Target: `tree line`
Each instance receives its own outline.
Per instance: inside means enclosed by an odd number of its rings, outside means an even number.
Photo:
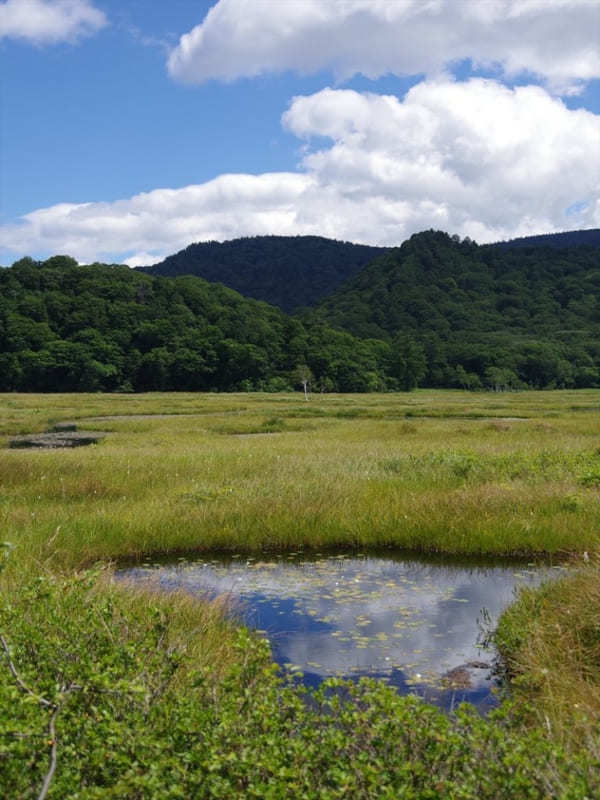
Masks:
[[[299,387],[308,374],[312,391],[358,392],[410,388],[417,378],[409,375],[401,344],[360,339],[317,320],[302,322],[265,303],[246,298],[231,289],[193,277],[153,277],[119,265],[92,264],[84,267],[65,255],[38,262],[26,257],[0,272],[0,391],[141,391],[194,390],[211,391],[254,390],[277,391]]]
[[[600,249],[591,246],[506,248],[480,245],[434,230],[414,235],[400,247],[385,251],[317,305],[291,316],[280,309],[194,276],[163,277],[117,265],[81,265],[67,256],[56,256],[40,262],[26,257],[0,272],[0,391],[80,391],[249,390],[280,391],[309,386],[312,391],[352,392],[408,390],[417,386],[474,389],[600,387]],[[311,240],[310,247],[317,247],[319,237],[297,237]]]

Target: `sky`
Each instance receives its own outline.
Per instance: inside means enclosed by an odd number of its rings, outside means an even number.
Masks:
[[[60,252],[85,263],[97,261],[152,264],[194,242],[263,234],[320,235],[347,241],[394,246],[420,230],[436,228],[483,243],[532,234],[600,227],[600,0],[168,0],[0,0],[0,265],[27,255],[40,259]]]

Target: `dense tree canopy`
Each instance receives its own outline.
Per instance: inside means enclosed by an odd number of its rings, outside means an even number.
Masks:
[[[312,306],[357,272],[375,257],[385,252],[385,248],[353,244],[315,236],[257,236],[237,239],[231,241],[195,243],[152,267],[140,268],[150,274],[168,276],[195,275],[212,282],[219,282],[247,296],[268,302],[290,312],[300,307]]]
[[[319,322],[304,324],[265,303],[246,298],[219,284],[210,284],[198,277],[156,278],[122,266],[95,264],[81,267],[70,257],[56,256],[40,263],[26,257],[0,272],[0,391],[55,391],[291,389],[299,365],[307,365],[312,375],[311,390],[359,391],[397,387],[398,383],[387,371],[392,346],[381,342],[360,341],[346,332],[336,331]]]
[[[311,390],[360,392],[425,386],[496,389],[600,386],[600,248],[592,246],[482,246],[435,230],[416,235],[399,247],[385,252],[356,273],[356,261],[350,263],[354,275],[313,309],[303,309],[292,318],[275,307],[194,276],[162,277],[116,265],[80,266],[68,256],[56,256],[41,263],[25,257],[0,273],[0,391],[230,390],[302,388],[298,375],[310,375]],[[312,237],[259,237],[235,242],[244,254],[265,252],[264,243],[279,253],[298,247],[297,253],[284,259],[288,266],[305,259],[327,241]],[[281,267],[276,294],[288,279],[287,267]],[[274,279],[277,259],[265,271]],[[233,260],[229,265],[233,273],[244,260]],[[355,246],[329,242],[327,247],[351,248]],[[335,268],[336,281],[344,270]]]
[[[439,232],[430,231],[415,235],[401,246],[379,257],[320,304],[313,317],[356,336],[380,339],[393,345],[400,334],[415,347],[423,348],[426,364],[422,379],[424,385],[475,388],[483,385],[496,388],[600,385],[600,249],[591,246],[507,248],[481,245]]]
[[[288,313],[301,308],[312,307],[355,275],[373,259],[384,254],[388,248],[352,244],[316,236],[257,236],[235,239],[221,243],[213,241],[193,244],[150,267],[138,268],[148,274],[172,277],[184,275],[195,275],[211,282],[220,282],[246,296],[265,301],[279,307]],[[600,229],[594,229],[520,238],[498,243],[494,246],[500,248],[516,248],[538,246],[558,248],[585,246],[600,248]]]

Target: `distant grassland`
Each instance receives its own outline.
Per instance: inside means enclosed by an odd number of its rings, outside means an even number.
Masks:
[[[307,403],[298,395],[235,394],[65,395],[5,395],[0,398],[1,442],[8,443],[9,435],[43,429],[58,421],[79,420],[80,428],[109,431],[110,435],[98,446],[54,451],[0,449],[0,518],[5,538],[17,545],[14,563],[26,561],[78,569],[101,559],[146,558],[161,554],[219,549],[235,552],[265,549],[390,546],[420,551],[459,554],[565,554],[597,548],[600,529],[600,391],[487,394],[435,391],[382,395],[313,395]]]

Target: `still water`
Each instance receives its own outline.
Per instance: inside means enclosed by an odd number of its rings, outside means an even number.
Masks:
[[[484,708],[494,705],[494,650],[484,647],[485,632],[493,628],[502,610],[511,602],[518,587],[537,584],[563,569],[524,563],[483,564],[446,562],[385,555],[291,555],[265,560],[238,556],[123,569],[118,575],[139,581],[156,580],[165,590],[180,589],[207,596],[228,595],[235,614],[249,626],[258,629],[268,637],[275,660],[289,671],[302,672],[304,682],[314,686],[328,676],[351,677],[370,676],[385,680],[402,693],[412,692],[446,708],[465,700]]]

